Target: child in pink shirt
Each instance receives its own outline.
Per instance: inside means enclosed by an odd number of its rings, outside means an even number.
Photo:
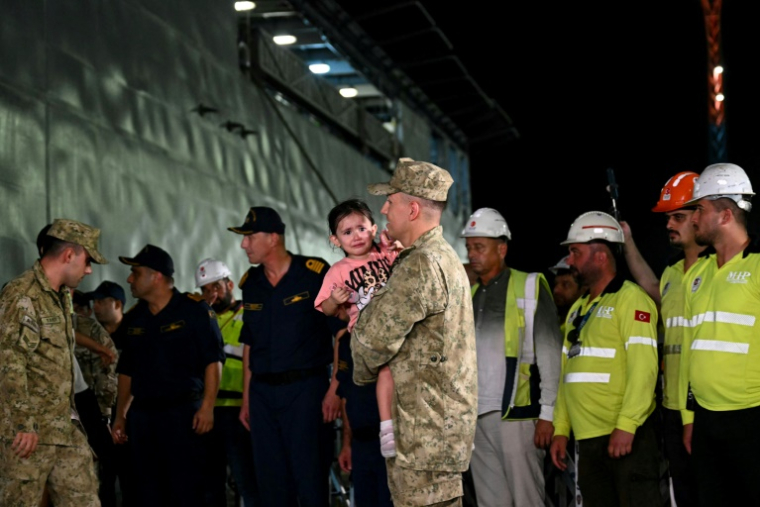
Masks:
[[[360,312],[370,301],[374,292],[384,286],[391,272],[391,266],[403,246],[397,241],[392,241],[385,230],[381,232],[379,245],[374,240],[378,230],[371,212],[366,203],[358,199],[349,199],[338,204],[329,212],[330,241],[345,252],[346,257],[333,264],[326,274],[320,291],[315,301],[315,308],[331,316],[337,316],[348,322],[348,333],[352,331]],[[385,457],[395,457],[395,444],[391,414],[391,408],[394,385],[390,370],[387,365],[380,369],[376,386],[380,423],[381,454]]]

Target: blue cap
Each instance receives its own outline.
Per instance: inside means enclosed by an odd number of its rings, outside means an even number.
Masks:
[[[85,294],[88,298],[93,300],[100,299],[104,299],[110,297],[121,301],[124,306],[126,303],[125,290],[118,284],[111,281],[104,281],[95,290]]]

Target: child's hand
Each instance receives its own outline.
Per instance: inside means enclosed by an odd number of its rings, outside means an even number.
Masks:
[[[380,243],[382,247],[392,250],[399,251],[403,250],[403,245],[397,240],[393,240],[388,233],[387,228],[380,232]]]
[[[341,305],[348,301],[352,293],[352,291],[343,286],[339,287],[338,286],[334,286],[331,292],[330,299],[333,303],[337,305]]]

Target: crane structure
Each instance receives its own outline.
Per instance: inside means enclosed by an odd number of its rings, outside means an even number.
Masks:
[[[723,92],[723,79],[724,71],[721,47],[721,14],[722,0],[700,0],[704,16],[707,42],[708,114],[709,118],[708,133],[708,153],[709,163],[723,162],[727,160],[725,114],[725,96]]]

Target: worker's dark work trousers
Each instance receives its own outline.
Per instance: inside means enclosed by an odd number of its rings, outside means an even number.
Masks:
[[[611,458],[608,453],[609,435],[588,439],[579,440],[578,475],[578,483],[582,494],[584,507],[608,507],[612,506],[627,507],[653,507],[664,505],[659,486],[659,451],[653,425],[652,416],[637,430],[633,441],[631,453],[621,458]]]
[[[692,440],[692,457],[696,477],[698,506],[739,506],[758,505],[760,501],[758,486],[760,479],[760,431],[760,407],[731,411],[711,411],[698,406],[695,409],[695,416]]]
[[[132,452],[132,457],[135,504],[141,507],[164,507],[173,505],[187,507],[203,507],[206,481],[204,476],[206,455],[207,435],[197,435],[192,428],[193,417],[200,406],[200,401],[183,403],[172,407],[143,409],[133,404],[129,411],[130,424],[128,436]]]
[[[321,404],[329,386],[329,378],[320,374],[282,385],[271,385],[255,380],[251,381],[249,392],[250,421],[255,471],[262,505],[284,507],[328,507],[330,501],[329,472],[334,452],[334,434],[333,423],[323,423]]]
[[[672,481],[675,500],[678,507],[696,507],[696,486],[692,460],[683,443],[683,427],[680,411],[668,409],[663,406],[662,410],[663,418],[663,437],[665,456],[668,462],[669,475]]]

